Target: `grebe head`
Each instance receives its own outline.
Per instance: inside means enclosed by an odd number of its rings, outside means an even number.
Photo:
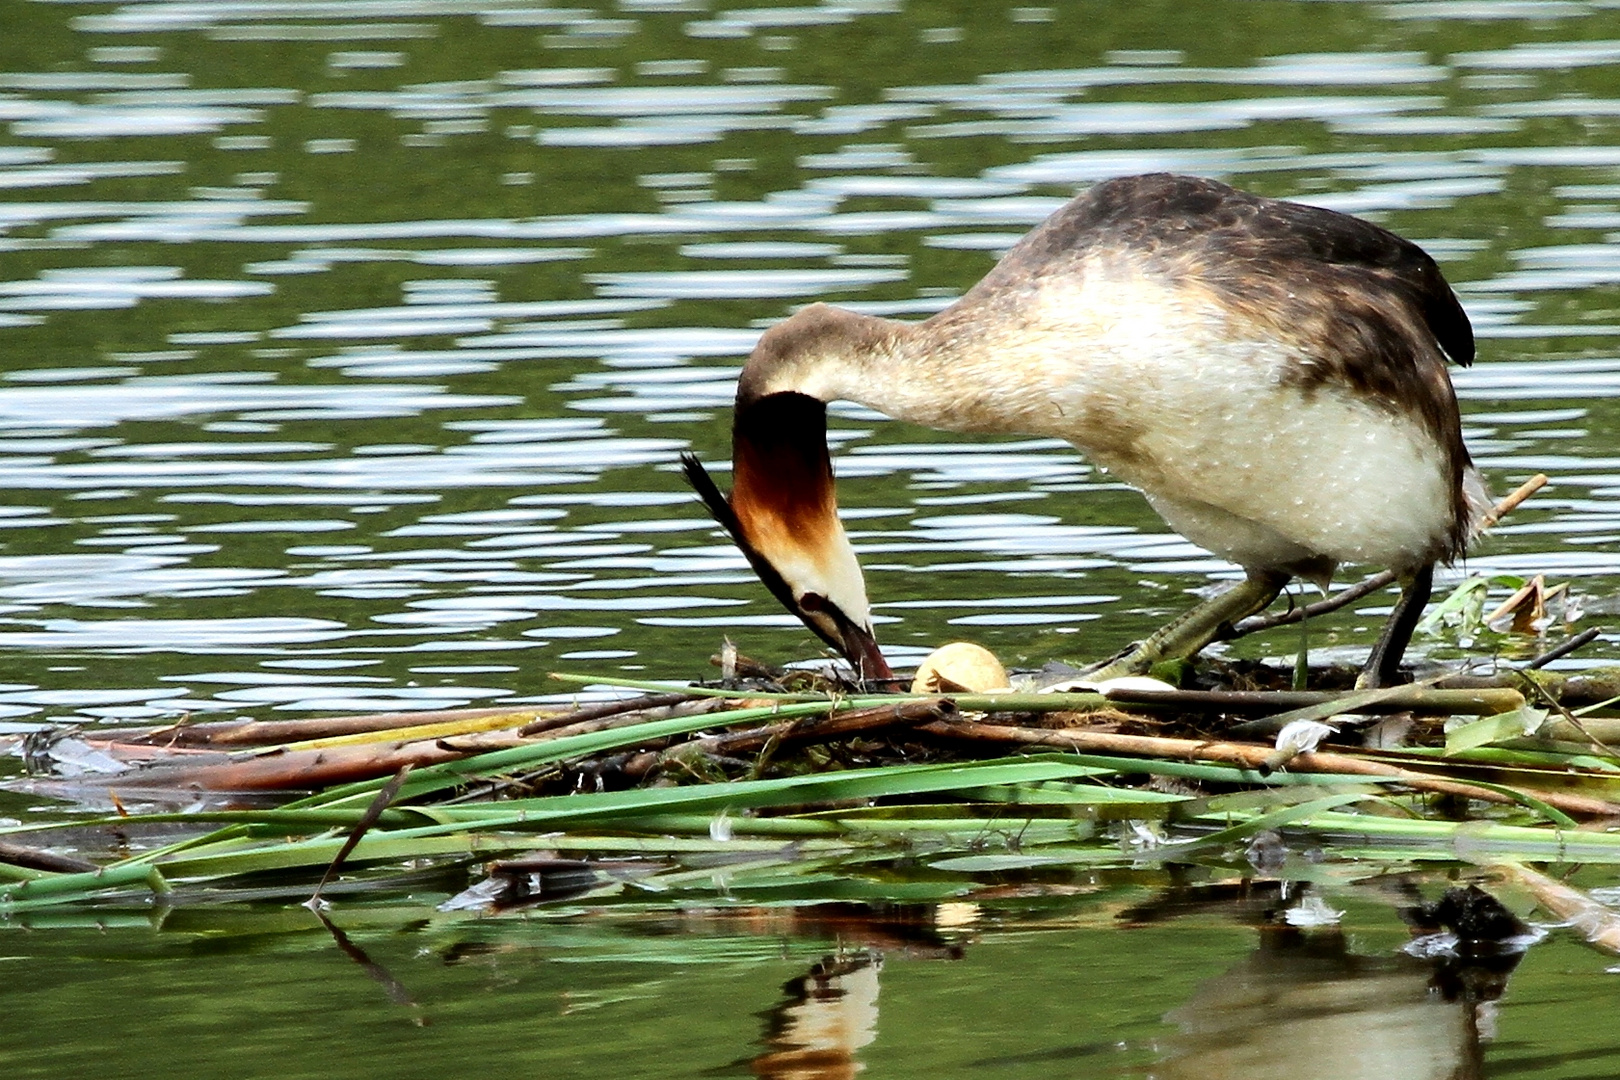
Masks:
[[[813,380],[820,352],[842,348],[837,335],[814,332],[829,329],[821,316],[833,310],[816,304],[822,313],[800,313],[764,336],[743,370],[732,427],[732,498],[727,500],[694,457],[684,458],[687,478],[775,596],[824,641],[846,656],[864,681],[894,677],[872,634],[872,612],[858,562],[838,516],[838,503],[833,491],[833,466],[826,450],[826,403],[808,393],[780,388]]]

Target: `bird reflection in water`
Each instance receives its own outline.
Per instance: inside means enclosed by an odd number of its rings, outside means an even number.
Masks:
[[[1449,889],[1438,901],[1426,904],[1410,886],[1400,895],[1401,915],[1414,934],[1411,948],[1394,954],[1357,955],[1338,924],[1292,925],[1294,914],[1328,911],[1306,884],[1247,882],[1166,890],[1152,901],[1120,913],[1121,924],[1138,926],[1217,910],[1258,927],[1256,949],[1227,971],[1200,984],[1184,1003],[1163,1017],[1176,1031],[1151,1047],[1158,1061],[1139,1073],[1158,1080],[1296,1080],[1476,1080],[1484,1075],[1484,1048],[1493,1035],[1493,1009],[1532,935],[1526,925],[1476,887]],[[869,949],[826,957],[784,986],[785,998],[766,1014],[765,1049],[747,1064],[754,1075],[775,1080],[849,1080],[862,1071],[858,1053],[877,1037],[880,952]]]
[[[876,1038],[881,957],[875,952],[865,951],[851,955],[825,958],[784,986],[786,998],[767,1014],[766,1050],[749,1062],[754,1075],[775,1080],[849,1080],[862,1069],[856,1052]]]
[[[1473,887],[1449,890],[1438,903],[1415,905],[1401,912],[1418,936],[1411,950],[1395,955],[1354,955],[1338,925],[1303,928],[1276,922],[1261,928],[1258,947],[1238,964],[1200,985],[1185,1003],[1164,1018],[1178,1030],[1160,1044],[1161,1058],[1148,1074],[1158,1080],[1243,1078],[1249,1080],[1309,1076],[1316,1080],[1468,1080],[1484,1076],[1483,1048],[1493,1035],[1494,1007],[1525,947],[1527,927],[1487,894]]]
[[[835,933],[842,941],[860,943],[860,949],[827,956],[783,986],[784,998],[765,1014],[764,1050],[747,1063],[754,1075],[775,1080],[848,1080],[863,1069],[856,1053],[877,1036],[879,977],[885,952],[915,959],[960,960],[963,949],[941,933],[973,921],[978,909],[971,904],[947,903],[930,906],[825,904],[793,909],[771,915],[774,924],[785,916],[798,932]],[[788,926],[772,925],[778,933]]]

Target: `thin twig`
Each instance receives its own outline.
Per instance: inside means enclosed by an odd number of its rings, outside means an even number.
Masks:
[[[28,869],[62,873],[94,873],[102,868],[93,862],[41,849],[0,841],[0,862]]]
[[[1522,666],[1520,670],[1535,670],[1572,653],[1597,639],[1602,633],[1602,627],[1591,627],[1568,639],[1557,646],[1537,656]]]
[[[1387,587],[1396,581],[1395,572],[1386,570],[1373,575],[1330,596],[1308,605],[1298,605],[1286,611],[1270,615],[1257,615],[1241,620],[1224,636],[1228,640],[1331,613],[1353,602]]]

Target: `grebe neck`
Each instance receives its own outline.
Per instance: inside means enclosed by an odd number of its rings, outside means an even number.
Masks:
[[[1000,348],[984,340],[979,321],[958,317],[954,307],[918,324],[861,314],[823,304],[813,304],[768,330],[751,354],[738,383],[739,409],[775,393],[794,392],[825,402],[845,400],[865,405],[896,419],[952,431],[1024,431],[1035,434],[1050,432],[1058,412],[1038,380],[1021,378],[1016,369],[1036,359],[1029,346]]]

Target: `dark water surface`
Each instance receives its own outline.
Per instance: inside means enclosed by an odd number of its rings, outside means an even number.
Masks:
[[[925,316],[969,287],[1010,243],[1083,184],[1123,172],[1184,169],[1370,216],[1426,244],[1458,284],[1482,338],[1479,367],[1459,374],[1471,445],[1498,491],[1544,469],[1555,487],[1481,546],[1467,569],[1572,578],[1594,608],[1613,601],[1615,540],[1620,249],[1620,13],[1587,4],[1149,4],[1040,7],[862,2],[732,9],[703,3],[629,2],[599,10],[512,3],[5,3],[0,49],[0,277],[0,650],[11,717],[162,718],[182,713],[448,706],[543,696],[547,670],[699,675],[724,633],[769,660],[815,655],[819,644],[769,599],[694,504],[673,465],[685,448],[724,468],[734,372],[760,328],[816,297],[893,316]],[[839,408],[841,485],[888,646],[901,662],[951,636],[978,638],[1014,662],[1106,654],[1233,570],[1169,533],[1142,501],[1053,440],[966,440]],[[1341,624],[1348,643],[1371,637],[1365,617]]]
[[[815,655],[814,639],[774,605],[695,505],[674,464],[686,448],[724,467],[733,377],[759,329],[814,298],[884,315],[922,317],[962,294],[1012,241],[1089,181],[1172,168],[1368,216],[1426,245],[1457,285],[1481,338],[1479,365],[1457,375],[1471,448],[1498,492],[1541,470],[1554,485],[1478,547],[1465,571],[1570,580],[1591,622],[1620,607],[1620,12],[1603,0],[1056,3],[872,0],[741,6],[722,0],[636,0],[557,7],[515,0],[0,2],[0,718],[10,725],[450,707],[555,696],[547,671],[700,676],[724,634],[769,661]],[[675,1075],[747,1073],[787,982],[840,944],[838,928],[681,922],[650,944],[630,922],[409,923],[430,908],[407,906],[356,932],[415,994],[434,1023],[418,1030],[303,912],[3,936],[13,983],[4,1049],[12,1075],[330,1076],[336,1044],[349,1075]],[[943,640],[970,636],[1015,663],[1106,655],[1234,570],[1167,531],[1141,500],[1052,440],[965,439],[835,409],[841,492],[891,657],[903,663]],[[861,1056],[873,1076],[1228,1075],[1193,1034],[1213,982],[1266,958],[1257,934],[1224,917],[1119,934],[1106,904],[1077,900],[1040,916],[974,914],[940,940],[884,950],[880,1020]],[[1615,1044],[1568,1019],[1613,1015],[1617,987],[1600,957],[1557,942],[1533,950],[1495,1016],[1489,1075],[1617,1075]],[[1364,937],[1347,922],[1359,994],[1394,1000],[1424,982],[1398,959],[1394,916],[1374,904]],[[1340,621],[1332,646],[1366,648],[1377,605]],[[36,1033],[72,1017],[84,1030],[53,1050]],[[1280,1040],[1309,1044],[1345,1005]],[[1294,639],[1243,647],[1287,654]],[[1614,659],[1612,638],[1582,655]]]

